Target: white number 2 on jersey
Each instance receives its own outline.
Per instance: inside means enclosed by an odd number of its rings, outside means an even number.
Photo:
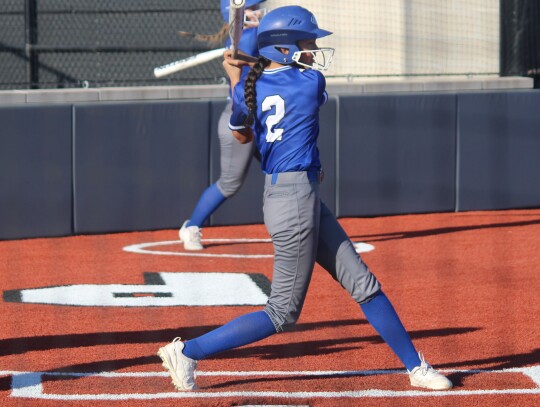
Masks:
[[[272,142],[282,139],[283,129],[277,128],[272,128],[282,120],[285,114],[285,102],[281,96],[277,95],[273,95],[265,98],[262,104],[262,111],[265,112],[271,110],[275,105],[275,113],[268,116],[265,123],[267,127],[266,142]]]

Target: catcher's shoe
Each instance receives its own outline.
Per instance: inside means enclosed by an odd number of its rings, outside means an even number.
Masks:
[[[190,220],[186,220],[179,231],[179,235],[180,241],[184,243],[184,249],[193,251],[196,250],[201,250],[204,248],[201,242],[201,235],[202,237],[201,229],[197,226],[186,226],[189,221]]]
[[[433,390],[444,390],[452,388],[453,386],[452,382],[446,377],[435,370],[425,361],[424,356],[421,351],[419,354],[421,365],[416,367],[411,371],[409,373],[410,382],[412,386],[425,388]]]
[[[184,344],[178,336],[172,342],[158,350],[157,354],[162,360],[162,366],[167,369],[172,379],[172,383],[178,391],[184,391],[197,390],[198,388],[195,382],[195,372],[197,365],[197,361],[186,357],[182,352]]]

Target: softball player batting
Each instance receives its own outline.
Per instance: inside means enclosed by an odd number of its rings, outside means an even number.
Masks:
[[[244,315],[208,333],[184,343],[178,337],[157,352],[169,372],[177,389],[183,391],[196,389],[195,372],[197,361],[217,353],[260,340],[278,332],[297,321],[303,305],[315,262],[328,271],[348,292],[360,306],[367,319],[402,362],[408,371],[411,385],[436,390],[452,388],[452,383],[429,365],[415,348],[392,305],[381,289],[379,282],[356,252],[350,240],[334,216],[319,197],[319,184],[321,180],[321,166],[316,142],[319,130],[319,107],[326,102],[325,78],[319,71],[328,68],[334,49],[318,49],[316,39],[332,34],[319,28],[312,13],[300,6],[286,6],[271,11],[260,24],[258,32],[259,59],[250,72],[245,82],[245,90],[241,85],[241,65],[246,64],[227,55],[224,64],[233,86],[233,112],[230,123],[234,136],[242,143],[250,142],[254,137],[262,156],[261,165],[266,177],[264,196],[264,220],[274,246],[274,265],[271,293],[264,310]]]
[[[202,250],[203,246],[201,242],[201,229],[204,223],[215,210],[228,198],[236,194],[245,180],[254,152],[254,143],[241,144],[236,141],[228,127],[231,111],[232,100],[229,101],[221,115],[218,124],[218,135],[220,143],[220,178],[203,192],[189,220],[185,221],[179,231],[180,241],[184,243],[185,250]],[[258,57],[257,38],[257,28],[259,21],[263,14],[258,5],[266,0],[246,0],[246,16],[245,27],[238,48],[241,52],[254,57]],[[221,12],[225,22],[228,22],[230,0],[221,0]],[[245,67],[244,76],[249,72],[249,67]],[[225,45],[230,46],[230,38]]]

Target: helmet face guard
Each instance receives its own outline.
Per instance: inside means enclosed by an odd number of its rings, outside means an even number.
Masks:
[[[258,43],[260,55],[272,61],[285,65],[295,63],[308,68],[322,70],[327,69],[332,57],[334,50],[330,48],[325,49],[322,53],[317,50],[300,50],[298,46],[298,41],[320,38],[332,34],[330,31],[324,30],[319,28],[314,15],[306,9],[298,6],[285,6],[270,11],[261,22],[258,29]],[[310,52],[314,59],[314,63],[310,65],[299,63],[302,54]],[[286,55],[280,51],[281,48],[287,48],[289,51]]]
[[[309,50],[297,51],[293,54],[292,59],[295,63],[306,68],[320,71],[324,71],[328,69],[332,61],[335,49],[333,48],[320,48],[316,50]],[[302,54],[311,54],[313,61],[311,64],[306,64],[300,61]]]

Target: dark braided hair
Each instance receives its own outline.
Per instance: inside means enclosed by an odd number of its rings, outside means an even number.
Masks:
[[[256,90],[255,86],[256,82],[261,75],[265,68],[269,65],[271,61],[262,56],[260,56],[250,71],[245,81],[244,92],[245,101],[248,109],[248,115],[244,122],[244,126],[248,127],[252,126],[254,122],[254,118],[257,111]]]

